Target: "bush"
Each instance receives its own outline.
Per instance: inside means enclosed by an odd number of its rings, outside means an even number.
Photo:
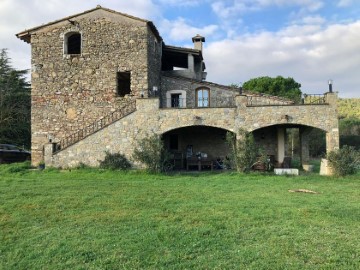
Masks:
[[[102,161],[100,161],[100,168],[104,169],[117,170],[126,170],[131,168],[131,164],[124,155],[123,155],[119,153],[111,153],[107,151],[106,150],[106,155],[104,160]]]
[[[230,148],[230,167],[234,168],[238,171],[243,172],[249,172],[254,164],[259,160],[259,156],[263,156],[260,149],[257,145],[254,140],[253,134],[243,129],[239,129],[239,134],[242,139],[237,141],[235,134],[228,132],[227,135],[227,142]]]
[[[143,139],[138,142],[133,154],[133,159],[140,162],[144,164],[149,172],[155,173],[162,172],[170,170],[172,166],[169,159],[169,154],[166,150],[159,134],[153,134],[152,136],[148,135]]]
[[[331,151],[327,156],[327,158],[329,162],[329,164],[332,168],[335,176],[343,176],[353,174],[355,174],[360,167],[360,152],[356,150],[355,149],[354,147],[345,145],[342,148],[336,151]]]
[[[356,150],[360,150],[360,135],[342,135],[344,136],[340,136],[340,143],[341,147],[343,145],[353,146]]]

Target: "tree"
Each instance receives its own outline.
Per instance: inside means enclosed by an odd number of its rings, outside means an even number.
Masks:
[[[26,80],[25,76],[28,71],[26,70],[16,70],[10,66],[10,58],[8,57],[6,49],[2,49],[0,53],[0,143],[9,143],[21,146],[23,145],[29,148],[31,135],[30,126],[30,110],[31,104],[30,89],[30,85]]]
[[[335,176],[342,176],[354,174],[360,169],[360,151],[357,151],[354,147],[345,145],[343,147],[335,151],[331,151],[327,156],[329,163],[333,170]]]
[[[166,172],[172,168],[169,158],[169,154],[165,148],[163,141],[161,140],[161,136],[157,134],[147,134],[144,138],[138,141],[133,153],[133,159],[140,162],[145,165],[147,170],[152,173]]]
[[[284,97],[292,100],[296,102],[300,102],[302,93],[300,89],[301,84],[297,82],[292,78],[285,78],[281,76],[277,76],[276,78],[272,78],[267,76],[265,77],[260,77],[251,79],[243,84],[243,89],[249,91],[267,94],[277,96]]]
[[[240,140],[237,140],[235,134],[230,132],[227,133],[226,138],[228,144],[230,149],[230,167],[235,169],[239,172],[243,172],[248,173],[251,169],[254,164],[259,160],[259,156],[262,156],[262,152],[258,145],[256,144],[252,133],[247,131],[243,129],[239,129],[239,134]]]

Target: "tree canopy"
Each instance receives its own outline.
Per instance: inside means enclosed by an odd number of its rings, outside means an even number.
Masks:
[[[266,76],[264,77],[260,77],[251,79],[247,81],[243,84],[243,89],[249,91],[267,94],[277,96],[284,97],[295,101],[296,102],[300,102],[302,93],[300,89],[301,88],[301,84],[297,82],[292,78],[285,78],[281,76],[278,76],[274,78]]]
[[[28,71],[26,70],[17,70],[12,67],[6,49],[2,49],[0,52],[0,143],[8,143],[26,147],[29,148],[31,135],[30,126],[31,117],[30,116],[31,101],[30,92],[30,85],[27,81],[25,76]]]

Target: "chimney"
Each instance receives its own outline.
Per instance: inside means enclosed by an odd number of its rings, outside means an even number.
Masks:
[[[333,80],[329,79],[328,82],[329,88],[329,92],[332,93],[333,91]]]
[[[192,38],[192,40],[194,44],[194,49],[196,49],[202,51],[203,47],[202,43],[205,42],[205,37],[203,37],[198,34]]]

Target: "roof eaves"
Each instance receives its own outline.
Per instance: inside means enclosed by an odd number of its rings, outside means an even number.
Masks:
[[[212,86],[228,90],[233,90],[239,91],[239,88],[233,86],[229,86],[215,83],[207,81],[203,81],[189,78],[177,76],[169,75],[163,75],[164,77],[168,77],[174,79],[185,80],[193,83],[197,83],[209,86]]]

